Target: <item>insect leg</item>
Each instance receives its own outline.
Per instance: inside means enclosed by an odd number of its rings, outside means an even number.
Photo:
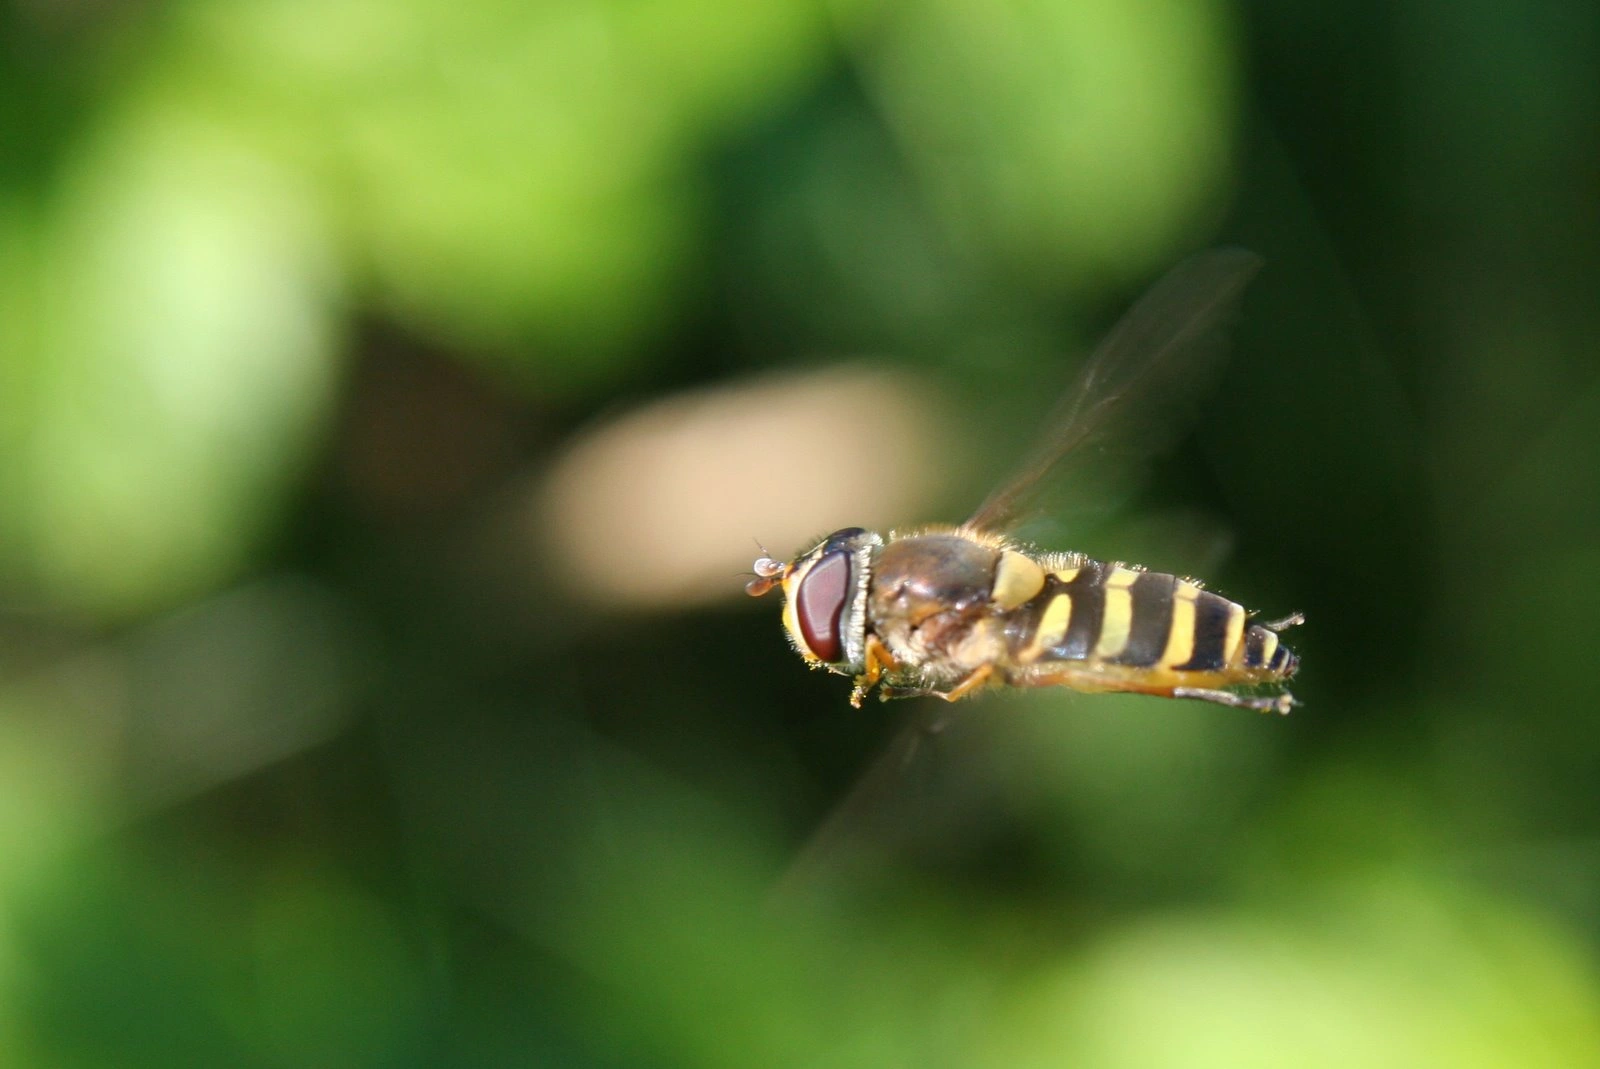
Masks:
[[[1248,697],[1217,689],[1190,687],[1172,687],[1165,692],[1173,698],[1187,698],[1203,700],[1233,707],[1245,708],[1265,713],[1273,711],[1286,716],[1296,703],[1294,698],[1286,692],[1275,696]]]
[[[990,664],[985,664],[975,669],[955,684],[950,690],[939,693],[947,702],[954,702],[974,692],[989,682],[994,675],[994,667]]]
[[[1289,693],[1262,697],[1245,696],[1219,689],[1150,683],[1128,678],[1121,678],[1064,664],[1035,665],[1033,671],[1012,681],[1022,686],[1065,686],[1081,691],[1095,693],[1135,693],[1170,698],[1184,698],[1204,700],[1232,707],[1287,714],[1296,702]]]
[[[886,701],[899,698],[916,697],[938,697],[948,702],[955,702],[969,695],[991,681],[994,675],[994,667],[990,665],[982,665],[969,673],[946,690],[930,688],[913,688],[885,686],[880,689],[879,694],[881,700]]]
[[[865,640],[864,671],[856,677],[850,700],[852,706],[859,709],[866,695],[880,679],[884,673],[898,668],[899,664],[887,647],[876,634],[868,633]]]
[[[1280,631],[1289,627],[1301,625],[1306,621],[1303,613],[1297,612],[1278,620],[1266,622],[1261,625],[1271,631]]]

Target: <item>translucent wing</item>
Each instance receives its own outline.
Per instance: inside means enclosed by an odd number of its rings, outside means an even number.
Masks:
[[[1241,249],[1219,249],[1197,254],[1171,270],[1127,312],[1090,358],[1046,424],[1049,430],[1015,475],[990,494],[967,524],[986,531],[1011,528],[1028,510],[1041,481],[1069,456],[1088,456],[1112,442],[1148,457],[1163,448],[1186,424],[1177,414],[1183,402],[1192,402],[1219,363],[1223,350],[1223,328],[1262,261],[1257,255]]]

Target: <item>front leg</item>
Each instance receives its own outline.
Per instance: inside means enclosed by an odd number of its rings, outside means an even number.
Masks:
[[[872,687],[877,684],[885,672],[892,672],[900,667],[899,663],[877,635],[869,632],[865,637],[864,671],[856,677],[850,700],[851,705],[855,708],[861,708],[863,700]]]

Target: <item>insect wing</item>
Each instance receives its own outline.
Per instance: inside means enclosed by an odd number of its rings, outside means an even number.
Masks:
[[[1195,404],[1224,354],[1224,330],[1244,290],[1261,265],[1261,258],[1243,249],[1218,249],[1195,255],[1168,272],[1123,317],[1082,367],[1078,379],[1045,423],[1050,429],[1014,475],[991,493],[966,524],[990,532],[1012,528],[1029,513],[1046,476],[1064,477],[1068,457],[1112,465],[1157,454],[1187,427],[1182,407]]]

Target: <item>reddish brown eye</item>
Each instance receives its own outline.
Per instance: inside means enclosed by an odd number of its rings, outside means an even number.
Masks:
[[[796,614],[805,644],[823,662],[839,662],[842,655],[841,617],[850,593],[851,554],[844,551],[835,551],[827,554],[805,574],[796,593]]]

